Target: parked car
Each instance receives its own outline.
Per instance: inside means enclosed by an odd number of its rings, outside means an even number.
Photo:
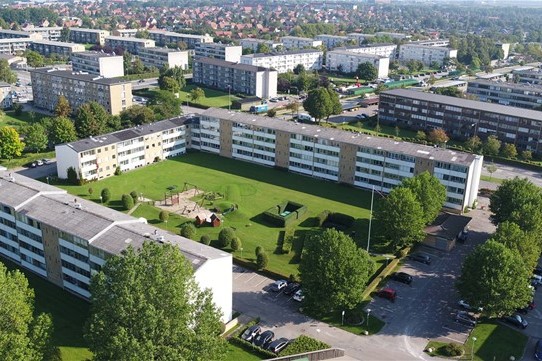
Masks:
[[[287,284],[288,284],[286,280],[276,280],[271,286],[271,290],[275,292],[279,292],[287,286]]]
[[[138,79],[138,83],[143,83],[146,81],[144,79],[140,79],[139,81]]]
[[[297,290],[293,297],[294,300],[298,302],[302,302],[304,298],[303,294],[302,289],[298,289],[300,290]]]
[[[393,289],[388,287],[386,288],[382,288],[382,289],[378,291],[376,295],[379,297],[387,299],[393,302],[395,302],[396,296],[397,298],[397,291]]]
[[[538,266],[533,270],[533,274],[540,275],[542,276],[542,267]]]
[[[503,321],[507,323],[509,323],[515,326],[515,327],[524,329],[528,326],[528,322],[519,315],[517,314],[513,314],[515,315],[508,316],[503,318]]]
[[[476,307],[472,306],[464,300],[460,300],[458,303],[459,306],[464,309],[468,311],[477,312],[482,312],[484,308],[480,307]]]
[[[431,264],[431,257],[425,254],[417,252],[410,255],[409,254],[409,258],[415,261],[429,265]]]
[[[264,348],[272,341],[274,337],[274,333],[272,331],[268,330],[260,334],[254,338],[254,345]]]
[[[44,164],[42,160],[36,160],[37,167],[38,166],[42,166]]]
[[[357,119],[365,119],[369,116],[367,114],[361,113],[362,114],[358,114],[354,117]]]
[[[392,274],[390,278],[391,279],[398,282],[404,283],[410,285],[412,282],[412,276],[404,272],[397,272],[393,274]]]
[[[42,160],[43,164],[46,164],[47,165],[52,163],[53,162],[49,159],[42,159],[41,162]]]
[[[292,282],[288,284],[283,293],[286,295],[290,295],[294,294],[299,290],[301,286],[300,284],[295,282]]]
[[[463,243],[465,243],[468,239],[469,231],[466,229],[459,234],[458,238],[458,242]]]
[[[463,324],[471,327],[475,327],[477,322],[476,318],[465,311],[458,311],[455,317],[455,322]]]
[[[259,335],[261,331],[261,327],[258,325],[253,325],[245,330],[241,336],[242,339],[250,342],[252,341]]]
[[[289,344],[289,340],[286,338],[280,338],[274,341],[273,341],[267,346],[267,350],[276,354],[277,354],[281,351]]]
[[[542,361],[542,340],[539,339],[536,343],[535,347],[534,358],[538,361]]]
[[[522,308],[518,309],[517,308],[517,312],[522,314],[525,315],[530,311],[537,307],[533,300],[529,304]]]

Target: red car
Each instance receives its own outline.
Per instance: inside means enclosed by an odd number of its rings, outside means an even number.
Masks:
[[[383,288],[377,292],[377,296],[383,298],[387,299],[393,302],[394,302],[397,296],[397,291],[391,288]]]

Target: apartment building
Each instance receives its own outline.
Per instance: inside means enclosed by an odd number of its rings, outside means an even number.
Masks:
[[[542,153],[542,113],[538,111],[452,97],[404,89],[396,89],[380,93],[379,112],[379,120],[381,124],[403,127],[415,130],[428,130],[434,128],[443,128],[451,138],[464,140],[476,135],[483,139],[491,135],[496,135],[501,142],[514,144],[519,151],[528,150],[537,153]]]
[[[73,53],[70,59],[72,63],[72,70],[75,72],[86,72],[90,74],[97,75],[107,78],[124,77],[124,67],[123,56],[93,51],[84,51],[82,52]]]
[[[157,47],[148,47],[144,48],[141,48],[138,56],[145,66],[149,67],[153,66],[159,69],[165,67],[172,68],[176,66],[184,69],[188,69],[189,60],[188,51],[182,51],[177,49],[173,49]]]
[[[432,63],[436,63],[442,65],[446,59],[457,58],[457,50],[444,47],[413,44],[404,44],[399,47],[399,56],[398,58],[400,62],[405,63],[411,60],[420,61],[425,65],[429,67]]]
[[[11,85],[5,82],[0,82],[0,108],[3,109],[7,109],[12,107],[13,105],[11,91]]]
[[[277,71],[255,66],[244,64],[234,63],[212,58],[195,58],[193,65],[193,83],[226,91],[229,90],[234,93],[239,93],[256,96],[263,99],[271,98],[277,96]]]
[[[34,106],[53,111],[58,101],[59,96],[62,95],[67,98],[72,109],[75,110],[82,105],[89,102],[94,101],[102,105],[110,114],[115,115],[126,109],[132,105],[132,92],[131,83],[113,78],[104,78],[100,76],[54,68],[38,68],[30,70],[34,102]]]
[[[115,36],[109,36],[105,38],[105,45],[111,47],[112,49],[121,48],[133,55],[139,55],[143,48],[148,48],[155,47],[155,41],[150,39],[135,38]]]
[[[110,32],[106,30],[96,29],[81,28],[71,27],[69,30],[69,40],[72,42],[84,44],[92,44],[105,45],[105,38],[110,35]]]
[[[150,30],[149,35],[150,39],[154,40],[158,46],[166,46],[171,44],[175,44],[177,45],[182,42],[186,45],[188,49],[195,49],[196,44],[205,43],[213,43],[213,37],[207,34],[203,35],[184,34],[180,33],[173,32],[160,30]]]
[[[33,33],[25,31],[21,31],[5,29],[0,29],[0,39],[16,39],[21,38],[35,40],[39,40],[43,39],[41,34]]]
[[[411,35],[404,34],[402,33],[388,32],[380,31],[382,32],[377,32],[374,34],[378,37],[389,37],[393,39],[399,39],[397,40],[407,39],[411,38]]]
[[[450,43],[449,39],[432,39],[428,40],[422,40],[408,43],[410,44],[423,45],[427,46],[440,47],[448,47]]]
[[[346,46],[350,41],[350,38],[347,36],[341,36],[324,34],[320,34],[315,37],[315,41],[316,40],[322,41],[322,44],[325,45],[328,50],[334,49],[334,48],[342,46]]]
[[[364,43],[366,39],[372,39],[376,37],[376,35],[374,34],[354,33],[348,33],[347,36],[350,40],[352,40],[356,41],[358,45],[360,45]]]
[[[393,59],[395,59],[397,52],[397,45],[393,44],[384,43],[380,44],[375,44],[360,46],[340,47],[333,50],[341,50],[350,52],[354,53],[375,55],[383,57],[387,57]]]
[[[111,35],[116,36],[124,37],[128,37],[135,38],[137,33],[140,30],[136,29],[116,29],[112,31]]]
[[[41,39],[45,40],[54,41],[60,41],[61,36],[63,27],[58,26],[56,27],[29,27],[23,28],[23,31],[29,33],[35,34],[39,34],[41,35]]]
[[[56,54],[63,57],[68,58],[74,53],[86,51],[84,45],[80,44],[63,42],[44,40],[34,40],[30,45],[30,49],[48,57],[52,55],[52,54]]]
[[[177,246],[192,266],[195,279],[201,289],[209,289],[212,293],[213,301],[222,312],[222,322],[230,321],[232,314],[232,258],[230,254],[159,229],[148,224],[144,218],[136,218],[69,194],[63,190],[15,173],[0,169],[0,256],[10,260],[19,266],[36,274],[63,289],[85,299],[90,298],[89,284],[92,276],[102,268],[109,258],[119,255],[130,246],[136,249],[140,248],[146,242],[168,243]]]
[[[532,68],[530,69],[513,70],[512,73],[513,77],[520,83],[525,83],[542,85],[542,68]]]
[[[34,40],[30,38],[5,38],[0,40],[0,54],[8,54],[10,55],[21,54],[25,52],[29,46]]]
[[[276,70],[279,74],[294,70],[295,67],[302,64],[306,70],[320,70],[323,65],[323,52],[318,50],[307,50],[295,50],[287,52],[277,53],[269,53],[267,54],[261,53],[245,55],[241,56],[241,63]]]
[[[390,58],[376,55],[362,53],[358,53],[342,50],[327,51],[326,66],[330,71],[335,71],[345,73],[351,73],[355,72],[360,64],[365,63],[371,63],[377,70],[378,78],[388,78]]]
[[[271,51],[280,47],[283,47],[283,43],[277,42],[271,40],[257,39],[251,38],[247,38],[245,39],[241,39],[240,42],[240,46],[244,49],[249,49],[253,52],[256,53],[260,47],[260,45],[264,45],[268,47]]]
[[[232,62],[240,62],[242,54],[242,46],[238,46],[229,44],[213,43],[200,43],[195,45],[194,56],[201,57],[205,57],[218,59],[227,61]]]
[[[468,83],[467,93],[475,96],[481,101],[505,105],[522,108],[537,110],[542,110],[542,85],[537,85],[521,83],[515,83],[497,82],[485,80],[475,80]]]
[[[280,40],[286,50],[304,49],[309,48],[313,48],[321,46],[323,44],[321,40],[316,40],[311,38],[307,38],[291,36],[280,37]]]

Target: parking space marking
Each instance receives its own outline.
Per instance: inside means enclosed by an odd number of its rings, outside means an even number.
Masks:
[[[444,338],[449,339],[453,341],[457,342],[461,344],[465,342],[464,340],[460,340],[447,336],[441,336]]]
[[[447,330],[450,331],[460,334],[463,334],[468,335],[468,332],[464,331],[462,331],[455,329],[445,326],[442,326],[442,328]]]
[[[250,278],[244,281],[244,283],[246,283],[253,279],[255,277],[259,275],[255,273],[250,277]]]

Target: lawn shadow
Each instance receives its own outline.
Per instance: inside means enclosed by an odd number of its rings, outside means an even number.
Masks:
[[[317,227],[319,226],[319,221],[318,217],[308,217],[299,224],[300,227],[308,228]]]
[[[108,207],[117,211],[122,212],[125,210],[121,200],[110,200],[107,204]]]
[[[270,228],[284,228],[282,227],[267,221],[267,218],[264,213],[261,213],[249,219],[251,221]]]

